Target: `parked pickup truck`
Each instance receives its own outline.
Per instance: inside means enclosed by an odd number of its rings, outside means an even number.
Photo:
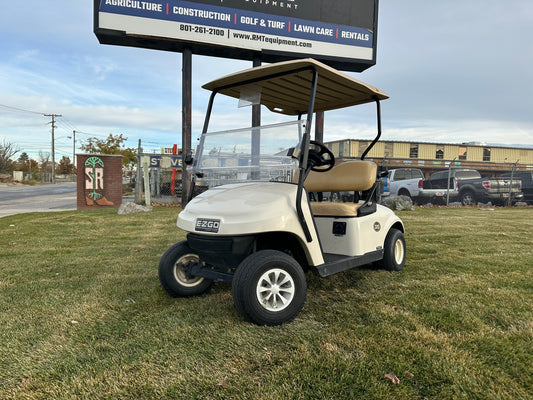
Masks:
[[[521,181],[522,186],[521,188],[523,193],[523,197],[522,201],[526,202],[528,204],[533,204],[533,171],[515,171],[514,173],[510,173],[512,172],[502,174],[501,177],[511,178],[512,175],[513,181],[517,180]]]
[[[507,204],[510,192],[510,178],[482,178],[480,174],[477,170],[469,169],[453,169],[450,171],[446,170],[437,172],[433,174],[427,179],[420,182],[419,201],[423,202],[428,201],[434,203],[446,203],[446,199],[448,186],[448,174],[450,174],[449,191],[449,202],[459,201],[464,205],[474,205],[478,202],[491,202],[492,204],[503,205]],[[522,200],[521,184],[520,180],[513,180],[511,195],[511,203]]]
[[[400,169],[393,169],[388,171],[387,175],[382,178],[384,181],[384,195],[397,196],[402,195],[417,199],[419,191],[419,181],[424,178],[423,172],[419,169],[411,168],[402,168]]]

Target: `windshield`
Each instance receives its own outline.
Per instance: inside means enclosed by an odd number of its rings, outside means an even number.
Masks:
[[[289,149],[299,149],[304,130],[304,120],[293,122],[234,130],[216,132],[203,134],[198,145],[193,170],[196,175],[199,184],[211,187],[232,183],[251,181],[270,181],[291,182],[298,165],[298,161],[289,155]]]

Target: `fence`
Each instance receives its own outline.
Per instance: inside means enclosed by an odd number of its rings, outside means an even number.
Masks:
[[[141,153],[135,184],[135,195],[137,204],[144,202],[147,204],[154,202],[168,204],[181,203],[182,190],[182,164],[181,155],[155,154],[149,154]]]

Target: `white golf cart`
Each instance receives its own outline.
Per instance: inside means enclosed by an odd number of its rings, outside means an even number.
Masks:
[[[193,185],[206,185],[210,188],[191,200],[177,218],[177,226],[188,232],[187,240],[174,244],[162,256],[159,266],[159,278],[164,289],[174,297],[203,294],[216,281],[231,282],[235,307],[247,320],[260,325],[277,325],[293,320],[303,308],[307,289],[305,272],[309,270],[324,276],[375,262],[388,270],[400,270],[404,266],[406,254],[403,223],[393,212],[377,203],[377,165],[363,158],[380,137],[380,100],[388,98],[385,93],[312,59],[306,59],[268,65],[250,69],[215,80],[203,86],[212,92],[202,133],[192,166]],[[375,101],[377,106],[378,134],[359,160],[349,161],[336,165],[332,152],[321,143],[310,140],[310,129],[314,112],[331,110]],[[298,117],[296,121],[220,132],[207,132],[215,95],[220,94],[263,105],[275,113]],[[349,203],[322,201],[327,193],[352,191],[354,201]]]

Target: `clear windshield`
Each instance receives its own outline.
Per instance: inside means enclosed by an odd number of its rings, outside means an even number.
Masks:
[[[197,176],[197,183],[211,187],[225,184],[251,181],[270,181],[291,182],[298,165],[297,160],[288,155],[290,148],[299,149],[304,130],[304,121],[300,120],[293,122],[234,130],[209,133],[203,134],[197,150],[193,171]]]

